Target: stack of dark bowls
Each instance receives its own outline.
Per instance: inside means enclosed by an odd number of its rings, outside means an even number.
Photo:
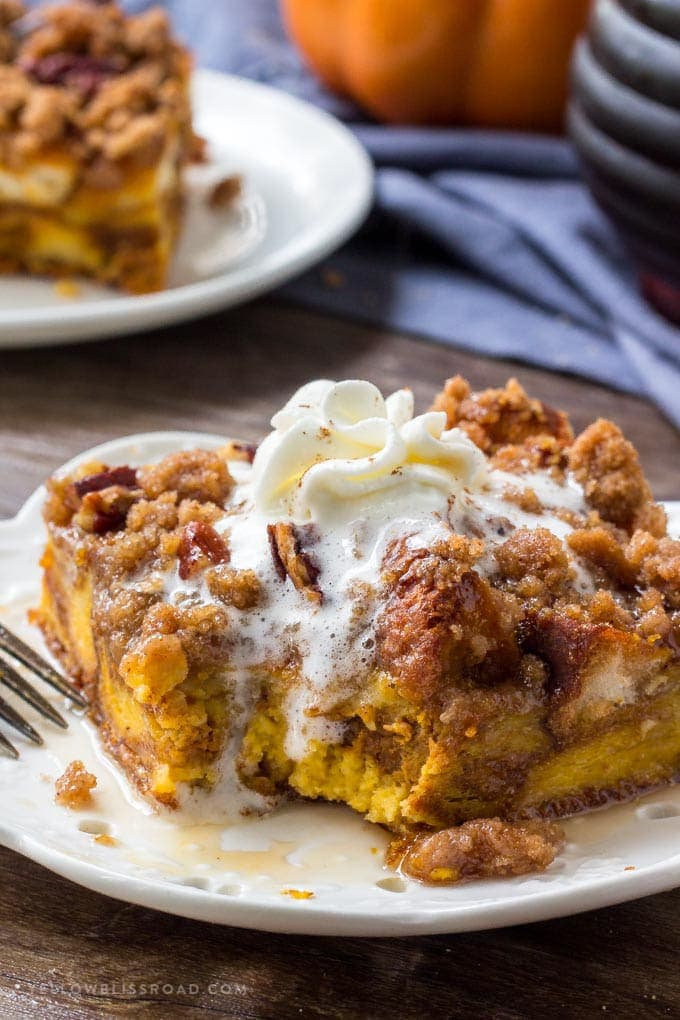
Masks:
[[[636,262],[645,296],[667,317],[680,324],[680,0],[595,0],[588,37],[577,44],[573,66],[573,90],[569,113],[569,129],[582,161],[584,172],[595,198],[618,226]]]

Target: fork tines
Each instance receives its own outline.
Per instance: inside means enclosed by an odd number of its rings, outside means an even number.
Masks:
[[[87,703],[83,696],[66,678],[61,676],[46,660],[0,623],[0,649],[22,664],[36,676],[81,707],[86,707]],[[0,683],[21,698],[41,715],[64,729],[68,725],[62,716],[5,657],[0,655]],[[0,695],[0,718],[34,743],[41,744],[42,739],[37,731]],[[0,751],[16,758],[19,754],[10,742],[0,733]]]
[[[8,662],[0,655],[0,682],[29,704],[40,714],[54,722],[62,728],[67,728],[67,723],[59,712],[53,707],[49,701],[34,689],[22,675]]]

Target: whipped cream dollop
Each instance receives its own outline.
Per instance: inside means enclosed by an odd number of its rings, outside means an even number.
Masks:
[[[333,517],[349,505],[432,491],[446,498],[460,489],[482,484],[486,473],[485,457],[461,429],[446,429],[446,413],[433,411],[414,417],[413,394],[405,388],[384,398],[376,386],[362,380],[316,380],[300,388],[271,421],[273,431],[261,442],[253,466],[253,496],[256,507],[264,513],[285,514],[297,520],[319,521]]]

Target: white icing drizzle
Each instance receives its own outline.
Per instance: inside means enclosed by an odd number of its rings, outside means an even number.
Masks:
[[[255,571],[263,588],[263,602],[251,611],[230,610],[236,638],[228,665],[233,682],[236,709],[235,733],[225,749],[221,764],[223,779],[210,797],[213,817],[220,801],[227,816],[237,810],[262,809],[269,805],[239,783],[234,765],[240,737],[258,693],[257,671],[294,649],[300,662],[300,682],[291,685],[284,708],[287,716],[286,752],[293,761],[303,759],[311,739],[332,743],[343,738],[343,725],[327,718],[334,707],[360,689],[374,655],[376,610],[384,555],[392,540],[405,535],[416,547],[427,547],[455,532],[484,538],[487,551],[474,569],[487,576],[495,572],[493,549],[519,527],[546,528],[563,541],[573,528],[554,511],[586,512],[582,488],[571,478],[562,484],[545,471],[516,475],[488,468],[486,458],[461,429],[446,430],[446,415],[435,411],[413,418],[413,396],[405,389],[385,399],[372,384],[353,380],[338,383],[322,380],[303,386],[272,420],[273,431],[260,446],[253,465],[239,462],[229,465],[237,481],[224,515],[214,526],[228,537],[231,566]],[[277,575],[267,535],[267,524],[284,520],[314,526],[305,547],[318,567],[323,600],[318,606]],[[172,602],[186,597],[208,602],[212,598],[203,582],[181,582],[176,574],[165,579],[165,596]],[[531,486],[544,508],[541,514],[526,513],[504,496],[508,488],[520,489]],[[570,553],[577,587],[584,592],[593,588],[589,574]]]

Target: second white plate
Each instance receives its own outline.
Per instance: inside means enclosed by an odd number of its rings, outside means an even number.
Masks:
[[[323,258],[350,236],[366,216],[372,198],[373,172],[369,157],[351,133],[331,116],[282,92],[248,80],[201,69],[194,79],[194,110],[196,130],[208,140],[213,166],[191,171],[190,200],[182,241],[171,272],[167,290],[135,298],[89,283],[78,283],[76,297],[62,297],[51,281],[20,276],[0,276],[0,348],[90,340],[159,327],[233,306],[276,286]],[[242,199],[227,212],[207,216],[201,199],[201,177],[240,174],[247,185]]]

